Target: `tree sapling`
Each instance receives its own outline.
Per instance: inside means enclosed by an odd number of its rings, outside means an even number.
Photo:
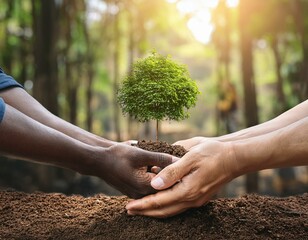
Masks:
[[[154,51],[151,55],[143,59],[137,60],[133,65],[132,71],[125,77],[123,82],[118,91],[118,101],[124,114],[128,114],[133,117],[142,122],[152,120],[156,120],[156,141],[158,141],[158,123],[165,119],[178,121],[189,117],[187,110],[196,104],[196,100],[199,93],[197,86],[194,80],[191,79],[186,66],[173,61],[170,56],[163,56]]]

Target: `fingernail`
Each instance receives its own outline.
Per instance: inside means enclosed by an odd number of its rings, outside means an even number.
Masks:
[[[135,215],[133,211],[128,210],[127,213],[129,215]]]
[[[173,163],[179,160],[180,159],[176,157],[172,157],[172,163]]]
[[[137,145],[138,141],[136,140],[131,140],[130,139],[129,144],[133,145]]]
[[[159,177],[155,178],[155,179],[151,181],[151,184],[153,188],[158,189],[162,188],[164,186],[164,182],[162,178],[160,177]]]
[[[136,202],[134,201],[129,202],[126,206],[126,208],[128,211],[134,209],[135,206],[139,204],[134,203]]]

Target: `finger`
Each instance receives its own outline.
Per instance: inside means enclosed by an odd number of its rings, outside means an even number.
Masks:
[[[187,181],[187,177],[184,177],[182,181],[173,186],[173,187],[163,191],[158,192],[155,194],[149,195],[140,199],[129,202],[126,206],[126,209],[133,212],[140,212],[147,211],[155,209],[161,209],[170,205],[173,205],[178,204],[182,202],[187,202],[186,198],[190,189],[188,186],[189,182]]]
[[[167,188],[173,185],[181,179],[190,172],[193,166],[193,165],[185,156],[171,165],[170,165],[157,174],[155,178],[152,179],[151,183],[152,187],[158,190],[166,189]]]
[[[138,141],[136,140],[128,140],[123,142],[121,142],[128,145],[133,146],[137,145]]]
[[[136,161],[134,161],[135,165],[139,167],[146,166],[155,166],[163,168],[177,161],[178,159],[177,157],[169,155],[169,154],[153,152],[146,151],[141,149],[138,149],[138,152],[136,156]]]
[[[176,215],[185,211],[189,208],[186,203],[176,203],[178,204],[174,204],[168,205],[164,207],[156,209],[148,209],[141,211],[128,210],[127,213],[130,215],[140,215],[158,218],[165,218],[170,217]]]
[[[155,194],[146,196],[141,199],[136,200],[129,202],[126,206],[127,210],[136,212],[137,211],[146,211],[150,210],[163,208],[166,206],[176,204],[180,202],[184,199],[186,191],[183,191],[181,184],[183,184],[184,183],[180,183],[176,185],[173,188],[158,192]]]
[[[151,169],[151,172],[157,174],[162,170],[162,168],[155,166],[154,165]]]
[[[172,144],[175,145],[180,145],[184,147],[185,149],[189,151],[191,148],[197,145],[201,142],[203,138],[201,137],[194,137],[189,139],[183,140],[178,141]]]

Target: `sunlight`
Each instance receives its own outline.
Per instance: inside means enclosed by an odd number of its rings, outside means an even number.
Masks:
[[[213,25],[211,23],[211,14],[209,9],[205,9],[201,11],[199,11],[192,16],[189,20],[187,24],[188,28],[189,28],[196,39],[200,42],[204,44],[207,44],[210,40],[211,35],[214,29]]]
[[[205,44],[209,43],[214,28],[210,21],[211,19],[211,14],[210,10],[216,7],[219,1],[217,0],[210,0],[206,1],[202,0],[181,0],[177,2],[177,7],[180,12],[186,14],[191,14],[191,18],[188,21],[187,25],[190,30],[197,41],[201,42],[201,43]]]
[[[181,13],[192,13],[196,11],[211,8],[215,8],[217,5],[219,1],[217,0],[206,0],[208,1],[200,0],[181,0],[177,2],[177,7]]]
[[[206,0],[208,1],[202,0],[165,0],[168,2],[176,5],[180,13],[184,14],[188,14],[191,16],[187,23],[188,28],[189,28],[196,40],[204,44],[209,43],[214,27],[211,23],[211,10],[217,6],[220,0]],[[239,3],[239,0],[225,0],[228,8],[232,8],[237,7]]]
[[[100,21],[101,17],[102,17],[102,13],[106,11],[107,7],[106,3],[98,0],[89,0],[87,3],[87,21],[89,22],[93,22]]]
[[[239,0],[226,0],[226,3],[228,7],[233,8],[238,6],[239,2]]]

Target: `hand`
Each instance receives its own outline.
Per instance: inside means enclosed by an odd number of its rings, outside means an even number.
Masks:
[[[208,138],[202,137],[193,137],[193,138],[182,140],[176,142],[172,145],[180,145],[184,147],[185,149],[189,151],[191,148],[207,140],[208,140]]]
[[[217,192],[222,185],[228,182],[235,177],[236,165],[236,159],[232,149],[232,144],[213,141],[207,141],[194,147],[182,158],[176,162],[162,170],[156,177],[152,179],[151,183],[153,187],[159,190],[164,190],[152,195],[147,196],[141,199],[129,202],[126,207],[129,215],[142,215],[163,218],[172,216],[193,207],[197,207],[201,206],[210,200],[212,196]]]
[[[101,177],[108,183],[113,186],[126,195],[132,198],[140,198],[146,195],[157,192],[150,184],[151,180],[155,177],[155,174],[147,171],[148,166],[158,166],[163,168],[177,160],[177,158],[167,154],[149,152],[123,143],[121,144],[116,144],[108,148],[106,155],[107,155],[107,159],[104,161],[98,161],[98,163],[94,175]]]

